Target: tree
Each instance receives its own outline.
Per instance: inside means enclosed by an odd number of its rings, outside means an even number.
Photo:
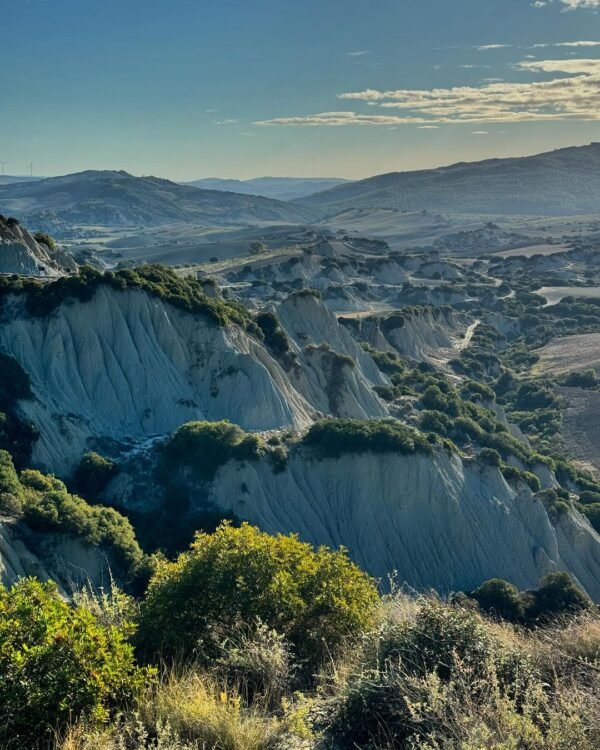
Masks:
[[[267,250],[266,246],[263,242],[255,241],[250,244],[249,253],[252,255],[257,255],[261,254]]]
[[[141,607],[139,636],[141,645],[147,652],[161,653],[165,656],[198,654],[208,658],[224,633],[241,624],[252,625],[258,619],[284,636],[308,669],[317,670],[325,657],[335,652],[345,638],[359,633],[373,622],[378,596],[374,582],[349,560],[345,550],[332,551],[324,547],[315,549],[292,535],[271,536],[247,524],[235,529],[225,522],[212,534],[198,533],[190,549],[174,562],[162,561],[150,582],[146,598]]]

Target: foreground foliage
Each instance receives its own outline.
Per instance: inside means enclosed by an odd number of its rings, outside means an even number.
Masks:
[[[247,525],[237,529],[223,524],[213,535],[200,534],[190,551],[173,563],[161,562],[140,605],[117,590],[80,592],[71,604],[59,598],[55,586],[25,579],[8,592],[0,588],[0,717],[5,728],[0,743],[17,750],[440,750],[594,750],[600,745],[600,615],[566,578],[554,574],[542,581],[532,600],[545,615],[526,627],[495,618],[502,615],[512,619],[524,597],[506,582],[492,581],[446,604],[435,597],[408,597],[396,590],[380,599],[371,580],[350,563],[344,553],[309,547],[294,537],[271,537]],[[137,658],[160,668],[136,666],[131,644],[132,620],[138,620]],[[475,599],[492,614],[491,618],[478,608]]]
[[[92,722],[105,721],[110,715],[111,709],[124,705],[140,690],[149,674],[135,666],[132,647],[126,642],[132,631],[131,626],[103,626],[93,614],[83,607],[72,607],[61,599],[54,584],[24,579],[8,591],[0,586],[0,737],[12,747],[28,750],[51,739],[55,732],[82,718]]]
[[[214,534],[198,533],[189,552],[180,555],[176,562],[161,562],[151,582],[141,611],[139,639],[146,652],[159,652],[165,655],[197,655],[205,658],[215,654],[215,644],[238,623],[252,623],[257,618],[286,637],[292,646],[296,657],[310,671],[318,668],[326,653],[335,652],[346,638],[362,631],[372,623],[378,594],[372,580],[351,562],[344,551],[334,552],[323,547],[316,550],[292,536],[270,536],[244,523],[239,529],[223,523]]]

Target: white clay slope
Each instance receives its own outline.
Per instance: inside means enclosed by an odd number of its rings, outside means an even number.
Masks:
[[[30,377],[34,399],[20,402],[20,411],[41,433],[34,447],[33,462],[46,470],[61,474],[70,471],[95,438],[107,438],[118,441],[142,439],[154,434],[168,434],[187,421],[228,419],[251,431],[306,426],[328,403],[326,395],[319,393],[314,372],[312,386],[301,393],[264,346],[237,326],[220,327],[202,317],[185,313],[138,289],[121,292],[101,285],[90,302],[64,304],[48,317],[34,318],[27,315],[22,300],[12,299],[0,332],[0,350],[14,356]],[[358,369],[352,375],[348,400],[351,415],[363,418],[383,414],[386,409],[374,395],[366,377],[380,380],[373,362],[359,356]],[[334,332],[323,332],[335,341],[338,324],[333,315],[327,322]],[[344,330],[339,334],[345,342],[344,351],[353,351],[349,335]]]
[[[512,489],[497,469],[464,462],[441,451],[434,456],[363,453],[322,460],[312,459],[307,451],[294,451],[284,472],[274,474],[269,462],[225,465],[217,474],[208,498],[223,509],[270,532],[298,532],[301,538],[312,543],[347,547],[352,558],[367,571],[385,580],[392,571],[398,571],[399,580],[419,589],[434,588],[441,592],[471,589],[492,576],[507,579],[523,589],[535,587],[543,575],[556,570],[569,571],[596,601],[600,600],[600,537],[579,513],[563,514],[554,526],[544,507],[524,485]]]

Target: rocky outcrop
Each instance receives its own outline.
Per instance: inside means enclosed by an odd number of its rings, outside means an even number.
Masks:
[[[7,220],[0,216],[0,274],[13,274],[36,277],[56,277],[75,271],[77,267],[70,253],[58,247],[52,247],[43,242],[39,242],[13,219]]]

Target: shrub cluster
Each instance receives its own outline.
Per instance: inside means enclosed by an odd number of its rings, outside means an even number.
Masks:
[[[163,446],[160,461],[159,473],[164,482],[176,480],[180,471],[190,471],[194,477],[201,481],[209,481],[213,479],[218,469],[230,460],[258,460],[264,453],[265,447],[260,437],[244,431],[238,426],[226,421],[215,422],[197,421],[182,425]]]
[[[344,638],[359,633],[373,622],[377,598],[375,583],[351,562],[344,551],[333,552],[323,547],[315,550],[294,536],[270,536],[244,523],[239,529],[223,523],[212,535],[199,533],[189,551],[173,562],[162,561],[151,581],[141,611],[139,638],[143,650],[168,656],[197,654],[202,657],[210,656],[223,634],[240,624],[260,621],[285,636],[309,674],[319,668],[325,658],[341,647]]]
[[[63,533],[77,538],[88,545],[100,547],[107,551],[126,576],[135,576],[143,560],[143,554],[137,542],[133,528],[128,520],[114,509],[98,505],[93,507],[80,497],[70,494],[64,484],[54,477],[44,475],[36,470],[24,470],[19,477],[15,471],[11,456],[5,451],[0,450],[0,513],[22,520],[35,531]]]
[[[349,453],[363,453],[367,452],[412,454],[416,453],[431,454],[434,446],[441,443],[432,435],[426,435],[393,419],[377,419],[361,420],[328,418],[313,424],[303,438],[301,442],[321,458],[336,458]]]

